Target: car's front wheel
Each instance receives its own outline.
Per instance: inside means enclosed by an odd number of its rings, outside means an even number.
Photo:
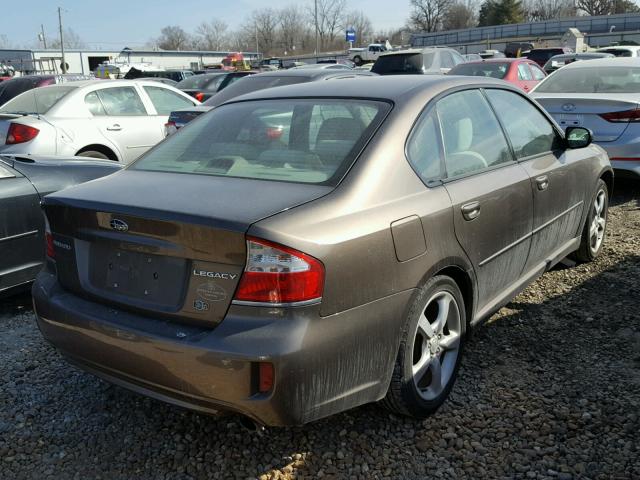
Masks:
[[[607,184],[601,179],[599,179],[595,194],[589,208],[590,208],[582,234],[581,243],[579,248],[575,253],[575,258],[581,262],[590,262],[596,259],[602,249],[606,230],[609,198]]]
[[[429,280],[420,290],[408,315],[390,385],[382,404],[396,413],[419,418],[423,418],[436,411],[445,400],[454,384],[461,356],[466,319],[463,297],[457,285],[451,278],[444,276],[436,276]]]

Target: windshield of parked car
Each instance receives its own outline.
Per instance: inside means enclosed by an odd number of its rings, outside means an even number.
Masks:
[[[509,63],[486,62],[481,63],[470,63],[460,64],[456,66],[449,71],[449,75],[458,75],[473,76],[490,77],[499,79],[503,79],[506,75],[509,67]]]
[[[220,105],[228,100],[244,94],[268,88],[307,82],[311,80],[308,76],[292,76],[284,75],[280,76],[272,75],[262,75],[258,74],[245,77],[236,82],[205,102],[204,105],[215,106]]]
[[[362,100],[298,99],[284,99],[232,103],[215,109],[211,113],[201,116],[128,167],[137,170],[184,173],[331,185],[335,185],[346,171],[391,107],[385,102]]]
[[[179,89],[198,89],[217,90],[217,88],[226,75],[221,73],[219,74],[204,74],[191,76],[179,82],[175,87]]]
[[[560,69],[539,84],[535,91],[539,93],[640,93],[640,67],[619,66],[615,67],[592,67],[586,66],[581,68],[568,68]],[[584,62],[587,64],[592,62]]]
[[[52,107],[71,91],[78,87],[66,85],[64,86],[55,86],[35,88],[19,95],[0,107],[0,113],[19,113],[44,114],[49,111]]]
[[[617,48],[613,48],[609,49],[601,49],[597,51],[603,53],[608,53],[612,54],[617,57],[631,57],[633,56],[633,52],[629,49]]]
[[[436,55],[432,52],[425,53],[417,52],[419,53],[395,54],[385,55],[378,58],[370,71],[381,75],[388,74],[422,74],[426,70],[430,68]]]

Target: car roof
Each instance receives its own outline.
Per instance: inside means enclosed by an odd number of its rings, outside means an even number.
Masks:
[[[387,52],[380,55],[381,56],[387,56],[403,54],[427,53],[432,51],[436,51],[453,50],[457,52],[457,50],[447,47],[428,47],[424,48],[412,48]]]
[[[243,101],[263,99],[325,97],[330,98],[368,98],[385,100],[398,103],[411,100],[416,95],[423,91],[430,90],[443,91],[458,85],[495,85],[510,88],[505,82],[487,77],[476,77],[458,76],[454,77],[421,75],[392,75],[390,76],[355,76],[342,80],[338,79],[327,82],[311,82],[266,89],[246,94],[230,99],[228,103]]]
[[[513,63],[517,62],[536,63],[531,60],[525,57],[511,58],[506,57],[502,58],[499,57],[495,58],[488,58],[483,61],[465,62],[468,63],[474,63],[478,64],[483,63]]]
[[[640,49],[640,46],[636,45],[616,45],[614,46],[602,47],[598,48],[598,51],[605,50],[636,50]]]
[[[326,69],[328,68],[321,69],[313,68],[307,69],[304,68],[300,69],[291,69],[263,72],[254,75],[250,75],[249,78],[278,77],[300,77],[312,79],[318,77],[332,76],[333,75],[342,76],[346,74],[352,74],[354,73],[352,69]]]
[[[590,60],[587,62],[575,62],[563,67],[563,69],[608,67],[625,66],[635,66],[640,68],[640,59],[633,57],[614,57],[612,58],[598,58]]]
[[[121,86],[144,85],[157,86],[162,83],[155,80],[148,80],[134,79],[130,80],[122,79],[115,79],[111,80],[107,79],[97,79],[93,80],[87,80],[77,81],[53,85],[48,86],[43,88],[68,87],[74,87],[81,88],[90,87],[98,85],[116,85]],[[165,87],[170,86],[165,84]]]

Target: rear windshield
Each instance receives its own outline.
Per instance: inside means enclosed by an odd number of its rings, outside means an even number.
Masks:
[[[539,85],[535,91],[539,93],[640,93],[640,67],[593,67],[559,69]]]
[[[0,113],[25,113],[44,114],[50,110],[57,102],[77,87],[66,85],[64,86],[56,86],[36,88],[23,93],[0,107]]]
[[[202,75],[197,75],[191,76],[179,82],[176,86],[176,88],[183,89],[204,89],[206,86],[208,90],[215,90],[218,85],[224,79],[225,75],[223,74],[204,74]]]
[[[240,102],[222,106],[195,120],[128,167],[139,170],[184,173],[331,185],[335,185],[347,170],[390,108],[388,103],[365,100],[288,99]]]
[[[617,57],[632,57],[632,51],[628,49],[613,48],[611,49],[604,49],[598,50],[599,52],[604,53],[608,53],[612,54]]]
[[[370,71],[382,75],[387,74],[421,74],[430,67],[433,62],[434,56],[434,52],[424,53],[419,53],[397,54],[386,55],[379,57]]]
[[[268,88],[302,83],[310,81],[310,78],[302,76],[279,76],[267,75],[263,76],[258,74],[245,77],[236,82],[205,102],[204,105],[217,106],[228,100],[244,94]]]
[[[450,70],[449,75],[455,75],[478,76],[485,77],[490,77],[499,79],[503,79],[506,75],[510,64],[506,63],[482,62],[484,63],[474,63],[460,64]]]
[[[36,77],[28,77],[24,78],[15,78],[5,81],[0,86],[0,106],[1,106],[18,95],[26,91],[37,87],[40,81],[40,79]]]

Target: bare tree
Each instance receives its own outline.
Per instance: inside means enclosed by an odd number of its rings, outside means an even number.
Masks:
[[[342,25],[344,32],[348,28],[352,28],[355,30],[357,43],[362,44],[368,44],[373,34],[373,27],[370,20],[362,10],[352,10],[344,17]]]
[[[199,49],[219,51],[224,50],[229,48],[229,40],[228,25],[223,21],[218,19],[214,19],[209,22],[202,22],[196,29],[196,35],[197,37],[195,43]]]
[[[309,33],[305,16],[302,10],[296,5],[292,5],[281,9],[278,13],[279,19],[280,42],[284,51],[288,52],[292,50],[301,50],[304,48],[305,38]]]
[[[245,34],[251,36],[252,30],[254,37],[257,36],[259,44],[259,48],[262,53],[268,54],[272,54],[277,43],[278,16],[278,12],[270,7],[265,9],[255,10],[252,13],[250,23],[245,26]]]
[[[77,49],[86,48],[86,44],[74,30],[70,28],[66,28],[63,35],[64,43],[64,47],[67,49]],[[54,38],[49,45],[50,48],[56,49],[60,49],[60,41],[59,37]]]
[[[0,49],[7,49],[11,48],[11,44],[8,37],[4,34],[0,34]]]
[[[325,49],[333,44],[339,29],[341,25],[341,21],[344,17],[346,5],[346,0],[317,0],[317,22],[318,34],[320,41],[320,48]],[[309,7],[310,23],[315,27],[315,16],[314,7]]]
[[[575,0],[525,0],[523,3],[523,8],[526,21],[541,21],[567,17],[574,17],[577,13]]]
[[[188,33],[178,26],[167,26],[161,29],[161,36],[156,41],[159,48],[166,50],[184,50],[192,47],[192,42]]]
[[[470,5],[462,3],[454,3],[449,8],[444,16],[442,23],[443,30],[452,30],[470,28],[474,26],[477,22],[475,12]]]
[[[418,31],[433,32],[441,30],[444,17],[453,3],[453,0],[411,0],[412,11],[409,20],[409,25],[412,30]]]
[[[605,15],[609,14],[612,9],[612,0],[576,0],[576,7],[585,13],[590,16]]]

